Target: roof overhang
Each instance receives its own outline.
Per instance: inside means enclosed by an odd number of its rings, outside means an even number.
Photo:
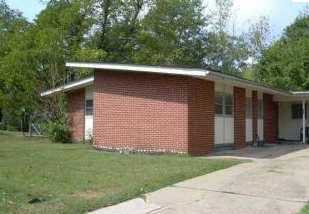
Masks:
[[[252,90],[262,91],[263,92],[273,94],[288,96],[291,95],[290,92],[284,91],[280,89],[275,88],[270,86],[253,81],[238,77],[236,77],[222,73],[218,72],[209,71],[207,76],[205,77],[209,80],[212,80],[217,81],[231,85],[246,88],[248,88]]]
[[[274,96],[274,101],[287,102],[300,101],[305,100],[303,101],[309,100],[309,91],[300,91],[298,92],[289,92],[289,96]]]
[[[150,66],[138,65],[120,64],[98,63],[73,62],[69,62],[65,64],[67,67],[82,68],[96,69],[109,70],[113,70],[133,72],[157,73],[164,74],[178,75],[195,76],[205,76],[206,72],[206,70],[202,69],[182,68],[170,67]]]
[[[67,62],[66,65],[67,67],[78,68],[84,68],[101,70],[108,71],[112,71],[114,70],[119,71],[130,72],[149,73],[171,75],[177,75],[188,76],[212,81],[216,81],[231,85],[250,89],[272,94],[275,95],[274,98],[275,101],[283,101],[300,100],[305,99],[309,100],[309,91],[301,92],[292,92],[286,91],[269,86],[260,83],[245,79],[225,74],[217,71],[206,69],[181,68],[177,67],[146,66],[146,65],[121,64],[103,63],[81,62]],[[80,80],[61,86],[49,90],[42,93],[41,92],[41,96],[47,96],[55,93],[72,91],[92,85],[94,81],[94,76],[84,79]]]
[[[242,87],[250,88],[268,93],[284,95],[290,95],[288,92],[272,87],[252,81],[237,77],[221,73],[221,72],[205,69],[180,68],[171,67],[149,66],[140,65],[122,64],[99,63],[79,62],[69,62],[65,65],[69,67],[79,68],[83,68],[107,70],[115,70],[133,72],[157,73],[161,74],[182,75],[194,77],[209,80],[225,82],[227,84],[236,85]]]
[[[60,86],[46,91],[41,93],[41,97],[46,96],[56,93],[72,91],[79,89],[84,88],[88,86],[93,84],[94,80],[94,77],[93,76],[80,80],[76,81]]]

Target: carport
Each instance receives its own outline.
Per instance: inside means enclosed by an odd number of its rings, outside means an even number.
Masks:
[[[309,109],[308,110],[309,105],[307,105],[309,100],[309,90],[304,92],[290,92],[287,96],[281,95],[274,95],[274,101],[276,101],[278,105],[278,138],[291,141],[300,141],[306,144],[306,133],[307,132],[303,131],[300,137],[301,129],[304,130],[309,126],[309,122],[306,113]]]

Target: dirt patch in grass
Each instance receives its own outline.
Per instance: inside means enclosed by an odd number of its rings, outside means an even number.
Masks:
[[[103,193],[96,190],[88,190],[81,192],[77,194],[77,197],[84,199],[90,199],[98,197],[103,196]]]
[[[112,186],[107,189],[103,190],[91,189],[82,191],[75,194],[76,193],[72,193],[73,195],[73,197],[77,197],[78,198],[87,200],[90,199],[102,197],[107,195],[112,194],[116,192],[121,190],[124,187],[118,184],[113,184]]]

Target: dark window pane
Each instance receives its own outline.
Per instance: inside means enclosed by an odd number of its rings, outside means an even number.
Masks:
[[[303,115],[302,106],[302,104],[292,104],[291,111],[292,109],[291,115],[292,113],[292,119],[301,119]],[[305,118],[307,115],[305,111],[305,113]]]
[[[219,92],[216,92],[215,95],[215,103],[221,105],[223,105],[223,94]]]
[[[225,114],[228,115],[233,115],[233,106],[227,105],[225,107]]]
[[[258,119],[263,119],[263,100],[258,100]]]
[[[225,105],[227,105],[232,106],[233,104],[233,96],[230,94],[226,94],[225,97]]]
[[[85,111],[86,116],[90,116],[93,115],[93,108],[86,108],[86,113]]]
[[[93,105],[93,100],[86,100],[86,108],[89,107],[91,107],[92,109]]]
[[[221,105],[216,104],[215,107],[215,114],[223,114],[223,106]]]
[[[246,117],[248,118],[252,118],[252,99],[248,97],[246,100]]]
[[[223,114],[223,96],[224,94],[220,92],[216,92],[215,95],[215,114],[221,114],[219,115]]]

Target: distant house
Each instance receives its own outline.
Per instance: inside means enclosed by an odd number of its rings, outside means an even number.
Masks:
[[[76,142],[93,137],[93,147],[110,150],[125,149],[154,152],[182,152],[194,155],[200,155],[213,152],[216,147],[232,146],[237,149],[245,147],[246,143],[255,141],[258,135],[261,140],[272,142],[280,138],[288,140],[300,140],[300,128],[309,124],[303,111],[307,99],[309,101],[309,92],[289,92],[244,79],[230,76],[214,70],[161,67],[119,64],[68,62],[69,67],[94,69],[94,76],[74,82],[43,92],[41,96],[46,96],[60,92],[66,92],[68,101],[68,124],[71,129],[71,139]]]

